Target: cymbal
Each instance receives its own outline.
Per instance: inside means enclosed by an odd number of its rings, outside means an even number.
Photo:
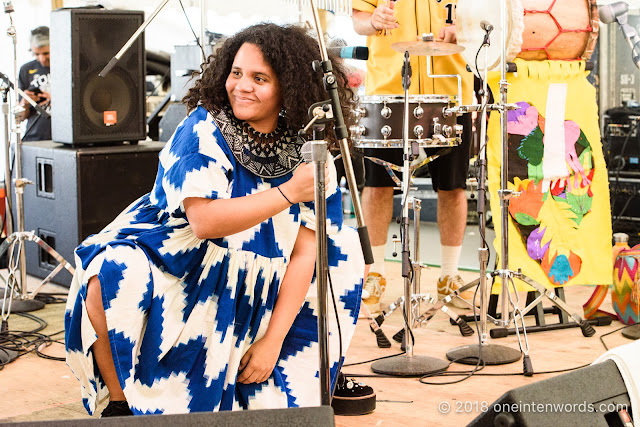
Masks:
[[[459,53],[466,49],[462,46],[454,43],[448,43],[437,41],[411,41],[407,42],[397,42],[392,44],[391,47],[394,51],[403,52],[408,51],[410,55],[417,56],[441,56]]]

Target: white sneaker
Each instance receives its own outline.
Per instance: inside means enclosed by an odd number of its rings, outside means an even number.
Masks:
[[[458,275],[453,276],[446,276],[438,280],[437,285],[437,290],[438,300],[441,300],[450,295],[465,284],[461,277]],[[458,294],[458,297],[453,298],[449,304],[459,308],[470,308],[473,300],[473,292],[469,290],[465,290],[464,292]],[[462,301],[460,299],[467,301],[469,305]]]

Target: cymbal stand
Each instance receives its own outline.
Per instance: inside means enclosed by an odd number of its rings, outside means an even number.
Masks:
[[[9,250],[8,275],[2,305],[2,329],[8,329],[7,323],[12,307],[14,312],[24,312],[38,310],[45,306],[43,302],[34,299],[42,286],[47,283],[64,267],[73,274],[73,267],[52,248],[32,232],[24,232],[24,208],[23,201],[24,187],[34,182],[22,177],[22,168],[21,157],[22,143],[18,118],[23,111],[19,104],[19,91],[25,96],[17,87],[18,76],[16,31],[13,22],[12,14],[15,10],[9,0],[4,5],[4,11],[9,17],[11,24],[6,34],[11,37],[13,41],[14,85],[14,117],[12,131],[16,136],[16,171],[14,184],[16,193],[16,223],[17,230],[7,237],[0,247],[0,257]],[[26,279],[26,260],[23,242],[31,240],[37,243],[56,259],[60,264],[38,287],[34,292],[28,295]],[[5,172],[5,181],[11,180],[11,172],[9,168]],[[6,138],[5,152],[9,152],[10,138]],[[19,271],[19,280],[15,274]],[[7,125],[9,119],[5,118],[5,122]],[[4,106],[2,110],[8,110]],[[5,136],[9,135],[5,130]],[[10,164],[7,160],[6,165]]]
[[[488,295],[491,289],[487,285],[487,266],[489,259],[489,249],[485,238],[486,234],[485,208],[486,192],[486,150],[487,138],[486,134],[488,94],[487,79],[488,48],[490,43],[489,36],[492,29],[485,29],[486,33],[481,49],[484,48],[485,59],[484,64],[483,87],[481,109],[480,146],[478,157],[478,198],[477,207],[479,227],[480,245],[478,252],[480,271],[479,280],[472,282],[472,285],[479,284],[478,291],[480,295],[480,331],[479,344],[469,345],[458,347],[447,352],[447,358],[462,363],[475,365],[479,362],[488,365],[495,365],[512,363],[520,359],[521,355],[520,351],[504,346],[492,344],[487,344],[488,332],[487,322],[488,308]],[[457,291],[462,292],[462,288]]]
[[[409,240],[409,221],[408,212],[409,206],[410,164],[417,152],[417,144],[409,145],[409,112],[408,91],[411,81],[411,67],[408,52],[405,52],[402,70],[402,82],[404,90],[403,139],[403,153],[402,211],[401,226],[402,258],[402,275],[404,279],[404,290],[405,340],[406,352],[402,355],[380,360],[371,365],[372,370],[377,373],[399,376],[418,376],[446,370],[448,366],[447,361],[431,357],[413,355],[413,335],[412,331],[414,312],[412,305],[412,278],[414,270],[410,259]]]

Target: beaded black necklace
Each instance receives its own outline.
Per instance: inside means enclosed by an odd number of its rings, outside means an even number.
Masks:
[[[252,173],[263,178],[275,178],[283,176],[292,171],[301,163],[302,159],[300,152],[301,145],[297,141],[297,137],[295,132],[287,128],[283,118],[279,118],[277,127],[273,132],[267,133],[258,132],[246,122],[236,118],[229,107],[216,112],[211,112],[214,120],[221,131],[236,160]]]

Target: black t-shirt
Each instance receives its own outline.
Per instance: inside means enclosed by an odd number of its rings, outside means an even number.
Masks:
[[[42,91],[50,93],[50,67],[43,67],[36,59],[25,64],[20,68],[19,77],[19,88],[23,90],[32,90],[36,87]],[[29,106],[31,110],[27,123],[26,130],[22,138],[23,141],[51,140],[51,117],[40,116],[32,106]],[[50,113],[50,106],[46,106],[45,110]],[[35,99],[36,103],[39,100]]]

